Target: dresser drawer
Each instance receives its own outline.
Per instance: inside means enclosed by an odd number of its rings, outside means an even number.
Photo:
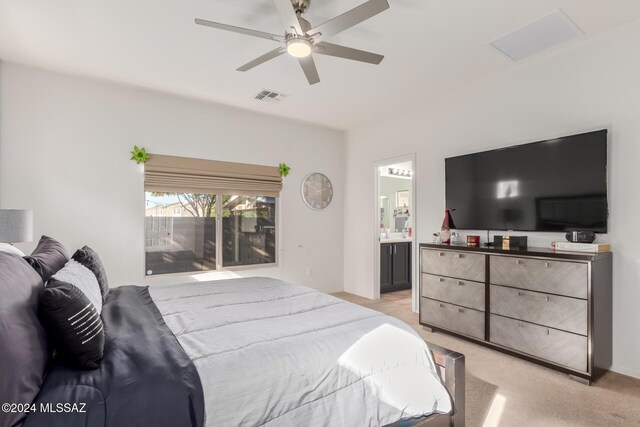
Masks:
[[[516,289],[499,286],[491,285],[490,294],[490,310],[492,314],[497,314],[583,335],[587,336],[588,328],[587,301],[585,300]]]
[[[490,260],[490,280],[492,284],[509,286],[555,294],[563,295],[586,299],[588,295],[588,265],[584,263],[556,261],[513,257],[497,256],[491,255]]]
[[[440,250],[422,249],[421,254],[421,268],[423,273],[427,273],[481,282],[485,282],[485,255],[447,250]]]
[[[459,279],[455,279],[422,273],[421,296],[437,300],[451,303],[481,311],[485,311],[485,284],[476,282]]]
[[[544,327],[521,321],[515,320],[491,314],[490,319],[490,341],[499,345],[541,358],[582,372],[587,372],[587,360],[588,344],[587,337]]]
[[[420,302],[420,320],[425,323],[446,329],[451,331],[483,340],[485,339],[485,313],[478,311],[421,297]]]

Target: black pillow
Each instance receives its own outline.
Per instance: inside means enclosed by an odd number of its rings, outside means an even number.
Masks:
[[[103,303],[105,301],[109,290],[109,286],[107,276],[103,265],[97,253],[92,248],[85,246],[81,249],[79,249],[73,254],[72,259],[73,259],[91,271],[96,277],[99,285]]]
[[[31,403],[40,390],[49,358],[50,352],[46,334],[37,317],[38,297],[43,287],[42,278],[19,256],[0,252],[0,403]],[[12,426],[19,424],[25,413],[0,412],[0,426]]]
[[[65,263],[69,260],[68,253],[62,244],[53,238],[46,236],[42,236],[37,246],[34,250],[31,255],[24,258],[36,271],[41,277],[44,282],[57,272],[64,267]]]
[[[41,293],[38,308],[38,315],[48,334],[49,338],[53,344],[56,351],[56,356],[74,368],[83,369],[95,369],[99,367],[104,352],[104,329],[102,320],[98,311],[83,292],[72,284],[52,279]]]

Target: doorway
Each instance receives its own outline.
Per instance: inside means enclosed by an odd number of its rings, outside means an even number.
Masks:
[[[395,292],[404,293],[411,292],[412,310],[417,311],[417,298],[418,290],[416,273],[417,269],[416,224],[416,194],[415,153],[374,163],[375,192],[375,217],[374,274],[373,293],[374,299],[380,299],[382,294],[386,298],[392,298]]]

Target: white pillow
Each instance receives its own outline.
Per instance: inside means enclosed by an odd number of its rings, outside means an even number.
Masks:
[[[16,247],[6,243],[0,243],[0,252],[2,252],[17,255],[21,257],[24,257],[25,255],[22,251],[17,248]]]
[[[71,258],[62,269],[52,276],[53,279],[72,284],[85,294],[89,300],[95,307],[99,315],[102,309],[102,297],[96,276],[87,268]]]

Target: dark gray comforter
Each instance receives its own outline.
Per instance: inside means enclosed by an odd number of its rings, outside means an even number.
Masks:
[[[55,362],[50,367],[41,390],[24,424],[25,427],[56,426],[64,427],[87,426],[113,427],[134,426],[201,427],[204,422],[204,402],[201,384],[196,368],[165,323],[162,316],[150,296],[147,287],[126,286],[112,289],[102,310],[106,338],[104,356],[100,369],[89,371],[77,371]]]

